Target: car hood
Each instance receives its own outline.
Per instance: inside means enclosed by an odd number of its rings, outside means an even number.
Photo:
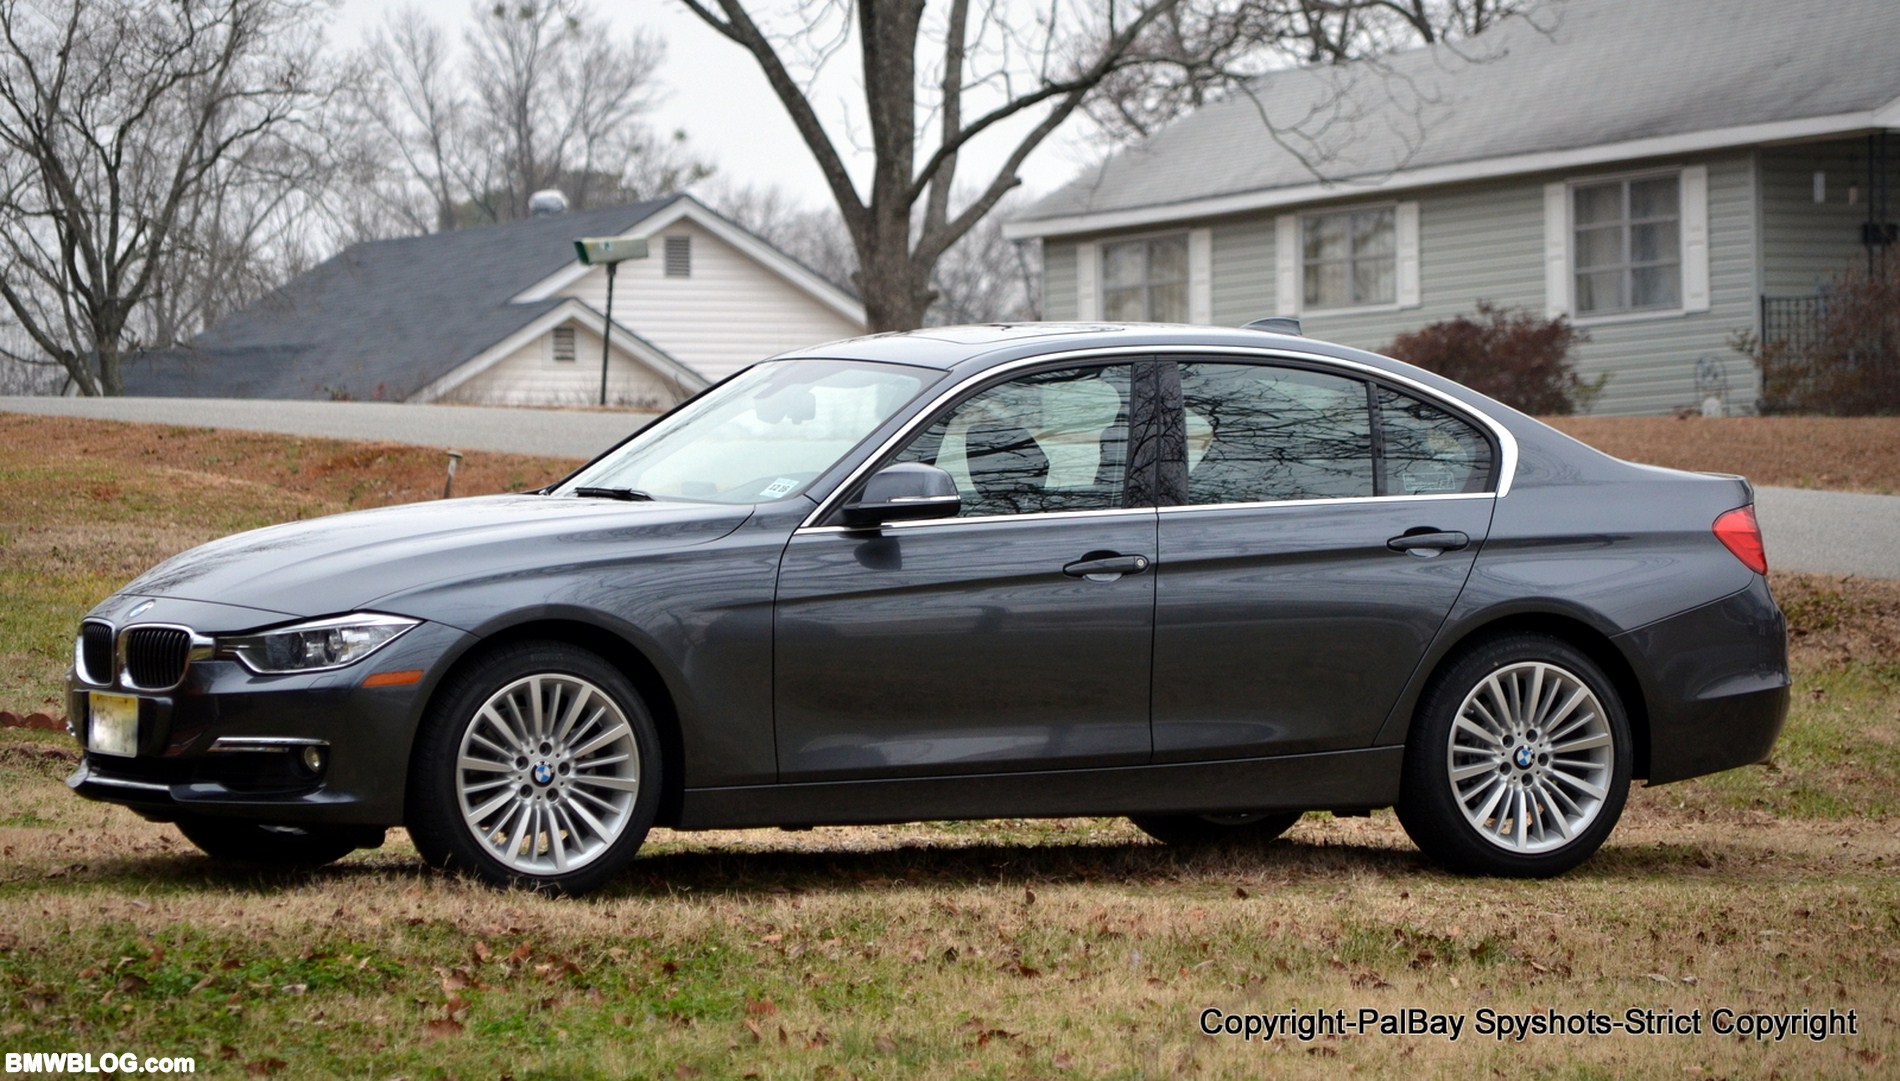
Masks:
[[[328,615],[356,609],[379,597],[452,578],[475,578],[603,557],[621,559],[702,544],[729,534],[752,513],[749,505],[652,502],[638,503],[559,496],[513,495],[468,498],[388,507],[278,525],[225,537],[177,555],[130,582],[119,594],[222,603],[298,616]]]

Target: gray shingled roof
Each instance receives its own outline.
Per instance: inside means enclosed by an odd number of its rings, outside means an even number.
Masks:
[[[1643,139],[1877,110],[1900,99],[1900,62],[1895,51],[1900,3],[1884,0],[1549,0],[1528,19],[1513,19],[1462,45],[1414,49],[1378,63],[1279,71],[1118,153],[1012,218],[1017,223],[1130,210],[1355,178],[1376,181],[1394,172],[1620,143]],[[1287,135],[1299,154],[1275,141],[1263,125],[1261,109],[1277,128],[1325,129],[1317,141]]]
[[[123,369],[127,395],[319,399],[341,393],[360,400],[402,400],[566,301],[560,298],[513,305],[509,299],[575,261],[575,237],[622,234],[683,195],[478,228],[355,245],[214,326],[184,349],[134,358]]]

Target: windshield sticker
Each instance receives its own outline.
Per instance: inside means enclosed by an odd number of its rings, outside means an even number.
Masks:
[[[798,483],[795,479],[782,477],[776,479],[762,491],[761,495],[767,497],[778,497],[787,494],[796,488]]]

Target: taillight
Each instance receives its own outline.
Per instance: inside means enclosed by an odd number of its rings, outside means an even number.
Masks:
[[[1730,510],[1719,516],[1713,523],[1713,531],[1718,540],[1742,563],[1757,574],[1766,574],[1767,566],[1763,541],[1753,505]]]

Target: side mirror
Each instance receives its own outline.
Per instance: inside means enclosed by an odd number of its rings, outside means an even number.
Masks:
[[[872,527],[889,522],[953,517],[961,510],[961,498],[954,480],[946,471],[928,464],[914,462],[890,465],[872,475],[856,498],[842,507],[842,517],[847,526],[858,528]]]

